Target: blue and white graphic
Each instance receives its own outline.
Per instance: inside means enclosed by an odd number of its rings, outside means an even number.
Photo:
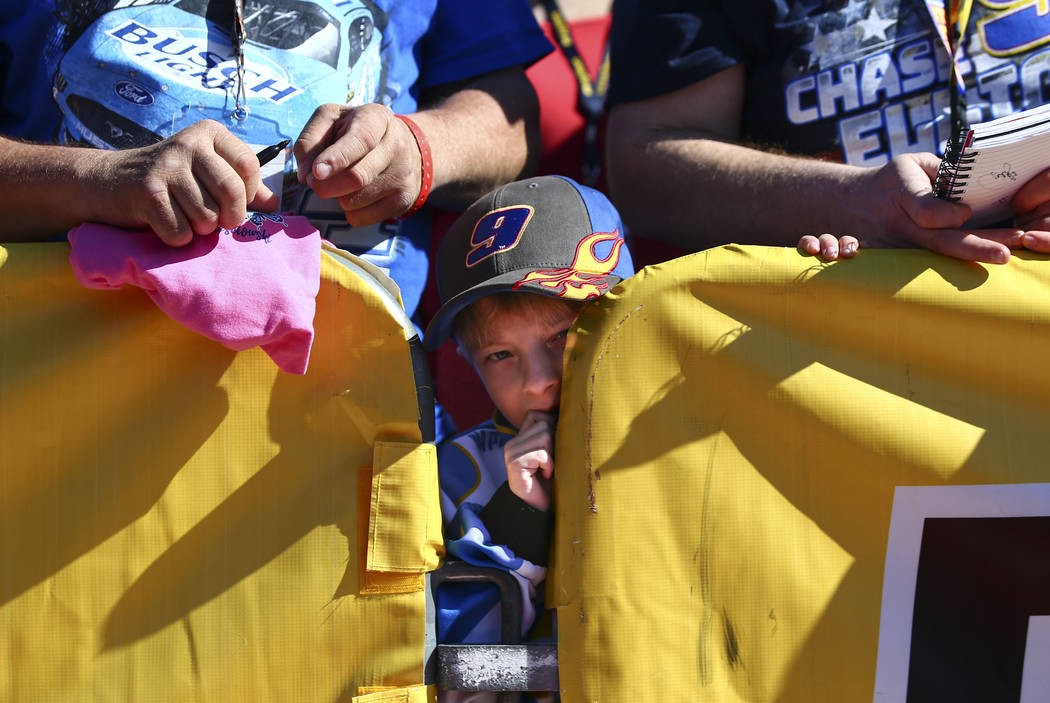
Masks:
[[[847,164],[878,167],[900,154],[919,151],[942,153],[949,129],[950,100],[947,86],[951,66],[923,4],[881,0],[850,0],[838,9],[827,9],[833,4],[797,3],[779,28],[794,35],[798,50],[791,55],[783,71],[784,118],[795,128],[803,128],[824,140],[833,134]],[[1042,1],[975,0],[968,30],[963,39],[959,66],[967,85],[967,117],[971,123],[985,121],[1045,103],[1050,72],[1050,11],[1041,11]]]
[[[244,13],[247,38],[243,71],[239,71],[232,39],[233,11],[220,12],[204,0],[161,0],[150,2],[120,2],[115,9],[100,15],[76,40],[62,58],[53,81],[53,95],[63,114],[61,141],[105,148],[126,148],[159,141],[200,120],[215,119],[250,144],[269,144],[295,138],[316,106],[330,102],[356,105],[374,101],[382,90],[381,31],[373,11],[360,0],[347,2],[288,0],[246,0]],[[242,82],[247,115],[238,115],[236,96]]]

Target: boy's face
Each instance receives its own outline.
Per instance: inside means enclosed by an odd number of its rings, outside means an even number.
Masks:
[[[555,412],[559,404],[564,352],[566,335],[576,316],[576,310],[566,304],[549,310],[542,315],[530,310],[496,312],[489,317],[482,312],[483,319],[488,318],[483,337],[478,347],[464,350],[478,372],[494,404],[510,423],[520,428],[529,410]],[[472,305],[491,306],[489,299],[483,298]]]

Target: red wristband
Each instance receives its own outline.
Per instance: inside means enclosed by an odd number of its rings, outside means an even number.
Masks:
[[[423,207],[430,193],[433,183],[433,161],[429,141],[425,134],[414,121],[404,115],[396,114],[394,115],[409,127],[414,137],[421,156],[422,167],[421,178],[421,185],[419,195],[409,210],[402,215],[399,219],[411,216]]]

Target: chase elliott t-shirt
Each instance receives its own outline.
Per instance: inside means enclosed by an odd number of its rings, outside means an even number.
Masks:
[[[612,29],[610,105],[659,95],[696,83],[734,64],[743,64],[748,72],[742,131],[744,140],[804,154],[817,155],[861,166],[880,166],[901,153],[924,151],[940,153],[949,134],[948,54],[941,44],[925,2],[921,0],[760,1],[714,0],[618,0]],[[1050,14],[1040,14],[1037,2],[974,1],[965,37],[960,67],[965,79],[969,122],[976,123],[1039,105],[1050,99]]]

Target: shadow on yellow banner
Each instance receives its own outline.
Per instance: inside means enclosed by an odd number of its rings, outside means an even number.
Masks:
[[[561,685],[565,702],[722,701],[833,702],[943,700],[1018,700],[1023,690],[1045,693],[1047,662],[1037,654],[1050,646],[1049,480],[1050,376],[1043,368],[1050,351],[1050,263],[1036,255],[1017,254],[1007,267],[980,266],[916,251],[861,251],[856,259],[827,265],[790,249],[726,246],[646,269],[588,308],[570,337],[558,434],[558,486],[555,555],[547,596],[558,608]]]
[[[587,308],[570,337],[558,434],[557,521],[547,601],[557,607],[562,701],[574,702],[1021,700],[1050,688],[1044,652],[1050,647],[1050,488],[1045,449],[1050,430],[1050,268],[1044,257],[1021,254],[1003,267],[979,266],[916,251],[862,251],[855,260],[827,265],[788,249],[726,246],[648,268]],[[421,579],[442,554],[433,451],[423,440],[407,323],[396,314],[397,299],[349,257],[325,253],[310,369],[304,377],[283,375],[259,349],[235,354],[170,322],[141,291],[89,292],[75,285],[62,244],[0,247],[0,700],[300,701],[431,700],[435,689],[422,686],[427,612]]]
[[[79,288],[68,266],[68,246],[49,244],[0,247],[0,667],[0,701],[132,701],[350,701],[362,686],[412,686],[423,682],[425,599],[421,588],[361,588],[368,536],[360,534],[358,509],[370,510],[371,486],[359,487],[359,467],[375,465],[375,476],[385,476],[385,499],[396,504],[397,472],[411,470],[414,511],[391,547],[392,519],[377,512],[363,517],[379,527],[371,542],[384,559],[372,569],[419,573],[437,563],[440,539],[435,467],[429,446],[421,444],[420,415],[405,322],[392,313],[398,300],[350,258],[324,253],[309,372],[303,377],[284,374],[258,349],[236,354],[169,321],[138,288],[103,293]],[[245,289],[241,303],[253,305],[253,290]]]

